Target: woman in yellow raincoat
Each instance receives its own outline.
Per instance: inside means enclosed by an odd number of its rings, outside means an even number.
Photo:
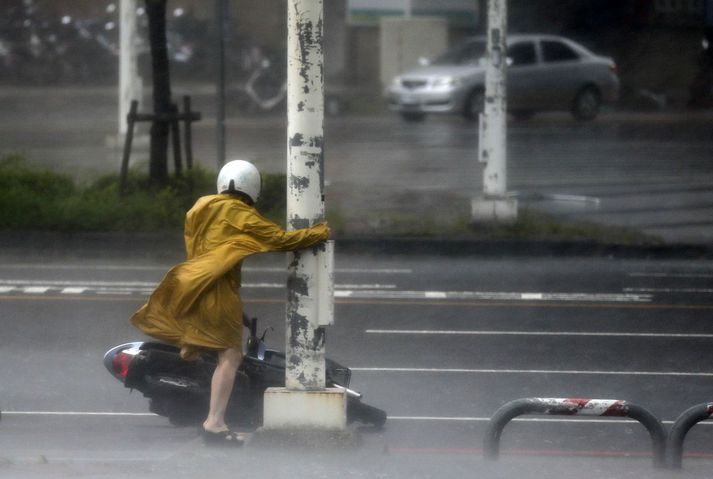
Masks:
[[[185,216],[185,241],[188,260],[176,266],[169,271],[144,306],[131,317],[131,323],[148,335],[179,346],[184,359],[194,359],[202,350],[218,351],[218,363],[212,378],[209,414],[203,424],[204,438],[210,442],[242,445],[242,439],[225,424],[225,414],[237,370],[242,360],[242,304],[239,293],[242,260],[255,253],[303,249],[327,240],[330,230],[325,223],[288,232],[259,214],[253,205],[258,199],[261,185],[259,171],[250,162],[235,160],[224,165],[218,176],[217,187],[218,194],[200,198]]]

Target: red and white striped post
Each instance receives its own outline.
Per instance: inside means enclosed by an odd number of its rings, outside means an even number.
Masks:
[[[651,413],[643,407],[622,400],[600,399],[563,398],[524,398],[509,402],[498,409],[491,419],[484,440],[484,453],[487,458],[495,459],[499,456],[500,438],[504,427],[515,417],[526,414],[564,415],[569,416],[627,417],[639,421],[648,431],[652,439],[654,467],[665,467],[665,452],[667,435],[662,423]]]

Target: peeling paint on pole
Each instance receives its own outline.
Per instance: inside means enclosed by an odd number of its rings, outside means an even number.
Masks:
[[[323,0],[288,0],[288,60],[287,101],[288,111],[287,218],[288,230],[308,227],[324,220],[324,145],[323,124],[324,120],[323,35]],[[316,284],[317,276],[317,257],[320,246],[314,249],[292,253],[289,264],[287,318],[287,352],[286,387],[292,390],[312,390],[325,388],[324,330],[317,322],[318,301]]]
[[[481,135],[479,158],[485,164],[483,189],[485,196],[504,197],[506,193],[506,78],[507,55],[506,44],[506,21],[507,17],[506,0],[489,0],[488,5],[488,50],[489,54],[486,69],[486,78],[484,111],[482,117]]]
[[[483,112],[480,116],[478,161],[484,165],[482,196],[474,198],[472,202],[472,218],[474,222],[511,222],[517,219],[517,200],[507,196],[507,154],[506,150],[507,138],[506,110],[507,102],[506,80],[507,66],[507,0],[488,0],[488,13],[487,56]]]
[[[137,53],[137,33],[136,0],[120,0],[120,44],[119,67],[119,132],[119,136],[123,137],[128,130],[127,116],[129,112],[130,105],[133,100],[142,101],[142,83],[138,72]]]

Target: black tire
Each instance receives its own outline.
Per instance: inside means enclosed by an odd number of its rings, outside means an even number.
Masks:
[[[160,416],[166,417],[172,425],[179,427],[193,426],[199,424],[204,420],[207,413],[207,405],[202,405],[193,401],[182,400],[163,396],[165,397],[155,397],[150,400],[149,405],[149,410],[154,413]]]
[[[596,118],[599,112],[601,105],[601,95],[598,89],[593,86],[588,86],[581,89],[574,98],[572,105],[571,113],[574,118],[579,121],[590,121]]]
[[[479,88],[471,92],[464,106],[463,115],[468,121],[478,121],[481,113],[483,112],[485,99],[485,91]]]
[[[379,428],[383,427],[386,422],[387,418],[385,411],[361,402],[358,398],[349,398],[347,405],[347,423],[359,422],[363,424],[370,425]]]
[[[167,416],[170,424],[176,427],[191,427],[196,426],[202,423],[205,418],[205,414],[201,415],[196,412],[184,412]]]
[[[419,122],[423,121],[425,119],[426,115],[426,114],[419,112],[401,112],[400,115],[403,120],[407,122],[413,122],[411,123]]]

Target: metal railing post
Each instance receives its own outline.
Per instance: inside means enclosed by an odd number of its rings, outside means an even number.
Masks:
[[[524,398],[511,401],[499,408],[490,420],[484,439],[484,454],[486,458],[497,459],[499,455],[500,440],[503,429],[515,417],[526,414],[567,415],[566,416],[578,415],[612,417],[627,417],[639,421],[648,431],[652,440],[653,461],[655,467],[665,467],[666,441],[667,435],[662,423],[651,413],[643,407],[620,400],[567,398]]]
[[[668,441],[667,448],[670,468],[675,469],[682,469],[683,446],[685,438],[689,430],[699,422],[709,419],[713,416],[713,403],[703,403],[694,406],[688,409],[681,414],[674,423],[668,437]]]

